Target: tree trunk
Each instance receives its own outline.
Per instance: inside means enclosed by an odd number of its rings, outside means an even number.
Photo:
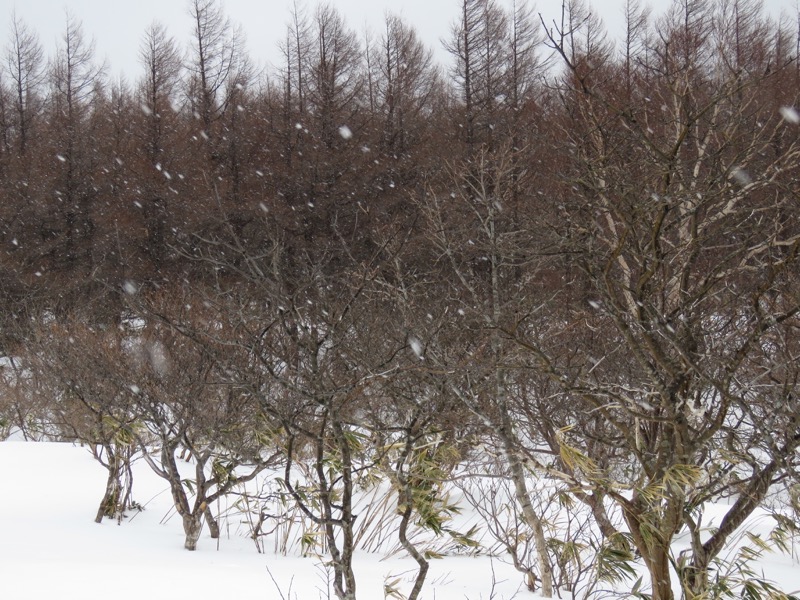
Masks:
[[[106,488],[104,496],[100,504],[96,515],[95,522],[101,524],[103,517],[113,518],[123,509],[120,505],[120,494],[121,484],[119,480],[119,474],[113,463],[113,458],[112,463],[107,466],[108,474]]]
[[[652,590],[652,600],[674,600],[674,596],[671,584],[669,554],[668,549],[662,548],[658,548],[653,552],[649,561],[647,561],[647,565],[651,580]]]
[[[341,533],[341,548],[338,559],[334,558],[333,562],[335,574],[334,581],[334,591],[341,600],[355,600],[356,594],[356,580],[352,564],[355,541],[354,543],[353,523],[356,517],[352,511],[353,482],[352,480],[353,468],[350,445],[341,422],[333,409],[329,412],[331,420],[331,426],[336,445],[341,455],[341,468],[340,477],[342,486],[338,509],[341,513],[339,529]],[[336,537],[332,526],[328,525],[326,529],[331,550],[336,543]],[[330,493],[324,495],[324,502],[328,503],[327,514],[331,516],[332,497]]]
[[[681,580],[681,584],[685,597],[690,598],[702,598],[707,596],[709,583],[708,560],[704,557],[697,558],[696,554],[690,565],[685,567],[680,574]]]
[[[185,535],[185,549],[195,552],[202,529],[202,520],[201,515],[184,514],[183,517],[183,524]]]
[[[204,513],[209,529],[211,539],[218,539],[220,536],[220,532],[219,525],[212,512],[210,506],[206,506]]]
[[[398,467],[398,484],[402,486],[399,491],[398,506],[403,508],[400,512],[401,520],[398,531],[399,540],[401,545],[406,551],[415,561],[419,567],[412,590],[406,600],[417,600],[422,590],[429,568],[429,564],[424,555],[420,553],[414,544],[408,540],[407,533],[407,529],[413,513],[413,492],[405,477],[401,471],[402,467]],[[409,443],[404,458],[408,455]]]
[[[515,496],[520,505],[525,523],[530,529],[533,536],[535,550],[539,564],[539,572],[542,586],[541,595],[546,598],[553,597],[553,583],[552,568],[549,560],[543,524],[533,507],[527,487],[524,467],[516,451],[510,430],[511,425],[508,412],[503,410],[503,425],[499,431],[515,491]]]
[[[649,574],[652,588],[651,600],[674,600],[671,582],[669,552],[669,542],[665,543],[657,540],[650,541],[643,535],[642,514],[641,510],[636,510],[635,501],[626,508],[622,508],[625,520],[629,527],[634,544],[641,555]],[[663,530],[656,533],[664,539],[671,540],[673,536]]]

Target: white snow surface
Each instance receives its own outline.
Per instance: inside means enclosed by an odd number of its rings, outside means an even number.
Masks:
[[[168,487],[140,460],[134,466],[134,499],[146,507],[143,512],[131,512],[121,524],[108,519],[99,525],[93,521],[105,484],[105,470],[92,458],[87,448],[61,443],[8,441],[0,443],[0,472],[3,482],[0,498],[0,571],[3,575],[2,598],[34,600],[112,598],[116,600],[222,598],[253,598],[301,600],[335,597],[326,580],[323,558],[276,555],[266,543],[266,554],[260,554],[235,521],[222,522],[221,540],[211,540],[206,529],[195,552],[184,551],[182,526],[172,507]],[[530,599],[539,597],[523,589],[519,574],[501,558],[450,556],[432,562],[422,597],[429,600]],[[377,600],[384,598],[384,583],[398,579],[401,593],[410,592],[416,567],[411,559],[359,552],[355,565],[358,599]],[[795,550],[795,557],[772,553],[754,566],[788,593],[800,590],[800,550]],[[769,529],[768,519],[762,512],[751,530]],[[675,549],[679,551],[686,540],[678,540]],[[709,509],[721,514],[724,506]]]
[[[0,443],[0,472],[4,482],[0,496],[0,571],[3,579],[1,598],[35,600],[58,600],[111,598],[115,600],[223,598],[250,598],[312,600],[329,597],[322,559],[292,555],[258,554],[252,541],[236,530],[236,523],[224,525],[219,545],[204,532],[194,553],[183,549],[184,538],[180,520],[175,514],[166,484],[151,472],[142,460],[134,468],[134,499],[147,507],[143,512],[133,513],[119,525],[111,519],[95,525],[94,517],[105,487],[105,471],[91,456],[87,448],[60,443],[7,441]],[[445,600],[489,598],[494,568],[496,600],[512,598],[520,587],[520,577],[510,566],[486,557],[449,557],[432,561],[423,598]],[[400,590],[407,594],[411,588],[416,565],[410,559],[359,553],[356,560],[357,598],[367,600],[384,599],[384,583],[401,577]],[[526,591],[516,597],[533,598]]]

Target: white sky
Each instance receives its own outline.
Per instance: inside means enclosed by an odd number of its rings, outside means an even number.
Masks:
[[[87,39],[95,38],[97,61],[107,59],[110,76],[122,74],[131,82],[139,77],[138,51],[143,32],[155,20],[165,24],[179,43],[186,44],[191,30],[187,0],[0,0],[0,45],[6,47],[12,11],[37,32],[47,54],[52,55],[63,31],[67,9],[82,22]],[[332,4],[341,11],[350,27],[362,33],[368,26],[377,34],[387,13],[398,13],[413,25],[425,43],[434,50],[440,63],[447,64],[448,58],[442,49],[440,40],[449,36],[450,26],[457,16],[459,0],[332,0]],[[251,57],[260,66],[279,63],[278,41],[284,38],[291,0],[223,0],[223,4],[233,23],[243,25]],[[622,0],[590,0],[612,34],[622,29]],[[795,15],[798,0],[765,0],[765,7],[777,17],[782,10]],[[561,0],[538,0],[536,6],[549,22],[558,14]],[[669,4],[668,0],[652,0],[648,3],[659,13]],[[312,9],[316,4],[315,0],[305,0],[305,5]],[[512,0],[499,0],[509,6]]]

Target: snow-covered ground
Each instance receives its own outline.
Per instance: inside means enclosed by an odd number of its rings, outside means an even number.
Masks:
[[[218,544],[204,534],[196,552],[184,551],[181,522],[174,514],[166,485],[141,462],[136,465],[134,479],[134,498],[147,507],[119,525],[107,519],[100,526],[92,522],[105,485],[105,470],[94,461],[87,449],[66,444],[5,442],[0,443],[0,571],[3,575],[0,597],[11,599],[88,599],[141,600],[197,598],[247,598],[312,600],[329,597],[325,570],[318,559],[257,553],[253,541],[225,526]],[[512,598],[520,586],[520,577],[510,566],[489,558],[450,557],[432,562],[424,597],[439,600],[489,599],[495,580],[495,599]],[[401,577],[400,587],[408,592],[415,562],[360,553],[357,560],[358,597],[367,600],[384,598],[384,584]],[[517,597],[533,597],[526,592]]]
[[[105,473],[85,448],[55,443],[0,442],[0,564],[2,598],[27,599],[88,599],[111,598],[118,600],[205,598],[248,598],[313,600],[333,597],[320,559],[259,553],[235,522],[224,523],[220,543],[204,535],[196,552],[184,551],[181,523],[174,513],[166,486],[140,460],[135,469],[134,498],[147,507],[143,512],[133,513],[120,525],[107,519],[100,526],[92,522],[105,485]],[[430,600],[535,598],[521,587],[520,575],[500,559],[463,556],[433,560],[423,596]],[[385,584],[399,579],[400,591],[409,592],[415,564],[407,559],[361,553],[357,559],[358,597],[365,600],[383,599]],[[796,557],[774,554],[755,567],[787,591],[800,590],[800,563]]]

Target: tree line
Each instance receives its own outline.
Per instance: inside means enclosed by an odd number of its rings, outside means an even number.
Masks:
[[[607,582],[659,600],[704,597],[747,592],[778,598],[781,592],[724,555],[758,507],[771,506],[776,526],[765,545],[790,546],[798,503],[798,246],[800,40],[794,24],[770,19],[756,0],[676,0],[658,16],[628,0],[621,44],[613,45],[588,3],[565,0],[560,21],[546,24],[524,1],[505,8],[493,0],[459,0],[446,44],[451,63],[442,70],[409,23],[388,15],[380,32],[361,38],[331,4],[294,8],[280,47],[284,61],[272,74],[257,73],[243,50],[243,38],[216,0],[190,0],[193,41],[181,49],[161,24],[144,31],[139,52],[144,74],[135,84],[108,81],[78,20],[69,15],[56,56],[46,58],[34,30],[14,17],[0,80],[0,347],[4,356],[1,426],[29,438],[83,440],[109,472],[97,522],[131,508],[130,459],[139,453],[168,484],[190,548],[196,548],[204,524],[220,535],[211,503],[270,468],[283,472],[281,495],[316,530],[329,556],[337,598],[356,598],[353,558],[363,520],[354,508],[359,491],[374,480],[390,481],[398,519],[389,532],[420,567],[408,598],[422,592],[430,554],[410,532],[414,526],[472,548],[474,536],[448,527],[448,490],[457,485],[532,591],[599,595]],[[722,520],[709,524],[706,503],[728,500]],[[195,474],[188,481],[178,466],[181,454],[192,458]],[[634,563],[645,566],[647,581],[633,583]],[[672,544],[680,534],[690,541],[679,553]]]

